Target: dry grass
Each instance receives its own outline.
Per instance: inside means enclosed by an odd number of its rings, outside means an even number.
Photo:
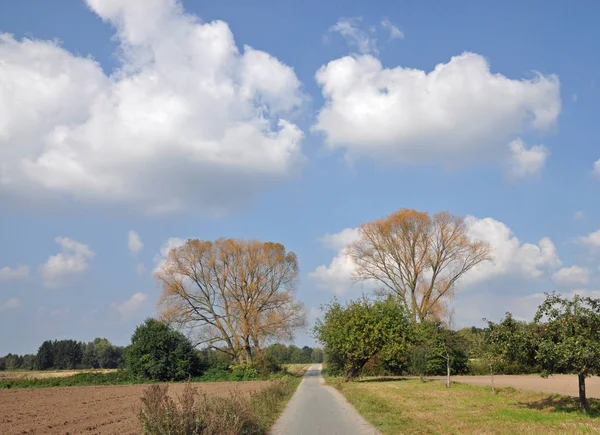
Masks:
[[[293,393],[298,383],[295,379],[273,381],[265,388],[251,394],[244,394],[240,391],[232,391],[228,397],[210,396],[206,394],[199,395],[196,389],[188,383],[177,400],[173,400],[168,393],[168,385],[153,385],[145,389],[139,413],[139,422],[142,433],[148,435],[264,435],[272,425]]]
[[[0,380],[7,379],[45,379],[63,377],[67,377],[83,373],[109,373],[117,371],[117,369],[91,369],[89,370],[67,370],[45,371],[0,371]]]
[[[591,416],[579,411],[577,399],[541,393],[523,392],[510,388],[503,388],[495,396],[485,387],[457,384],[448,389],[440,382],[423,383],[417,380],[367,380],[353,383],[334,383],[364,417],[384,434],[489,434],[500,435],[527,434],[535,435],[600,433],[600,401],[592,401],[593,411]]]
[[[306,372],[312,365],[313,364],[285,364],[283,366],[288,373],[294,376],[303,376]]]

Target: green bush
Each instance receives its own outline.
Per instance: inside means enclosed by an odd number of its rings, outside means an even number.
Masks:
[[[147,319],[144,324],[137,327],[132,337],[132,343],[127,349],[125,355],[127,367],[131,374],[137,377],[161,381],[172,381],[181,380],[200,375],[203,369],[200,357],[188,339],[182,334],[171,329],[163,323],[154,319]]]

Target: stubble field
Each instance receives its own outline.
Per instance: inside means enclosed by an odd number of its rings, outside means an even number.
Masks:
[[[0,390],[0,434],[6,435],[19,434],[120,434],[125,435],[139,433],[137,418],[137,411],[142,393],[149,385],[123,385],[115,386],[64,387],[28,389]],[[229,382],[199,383],[193,384],[201,394],[228,396],[232,391],[236,394],[248,394],[266,387],[269,381],[253,381],[251,382]],[[172,396],[178,395],[183,389],[184,384],[172,384],[169,389]]]

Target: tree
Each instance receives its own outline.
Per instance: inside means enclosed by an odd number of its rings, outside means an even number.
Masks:
[[[406,311],[415,322],[426,319],[441,320],[447,302],[452,295],[458,280],[467,272],[480,263],[490,259],[490,248],[485,242],[470,239],[463,219],[444,212],[436,214],[431,218],[427,213],[406,209],[401,209],[383,219],[361,225],[359,229],[360,239],[349,246],[349,254],[356,266],[355,279],[363,281],[375,281],[382,285],[384,291],[398,296]]]
[[[544,371],[542,376],[547,376],[554,373],[576,373],[578,377],[580,404],[587,411],[590,410],[586,395],[585,379],[590,376],[600,375],[600,299],[596,299],[575,295],[572,299],[562,298],[556,293],[546,294],[546,299],[539,307],[535,316],[534,320],[540,327],[540,333],[537,357]]]
[[[225,351],[232,357],[240,361],[251,361],[255,353],[260,351],[270,341],[277,338],[291,340],[295,330],[305,326],[306,316],[302,304],[295,300],[295,287],[298,275],[298,262],[295,254],[287,251],[282,244],[250,240],[219,239],[214,242],[195,240],[189,240],[181,247],[171,250],[163,267],[156,273],[156,277],[162,285],[163,291],[160,302],[162,319],[168,323],[197,330],[200,344]]]
[[[394,297],[390,296],[384,300],[371,301],[365,297],[355,301],[350,301],[345,307],[336,299],[328,305],[322,321],[318,319],[314,329],[315,336],[325,346],[324,350],[328,357],[328,365],[332,372],[343,374],[346,380],[354,379],[359,375],[360,371],[370,359],[378,355],[382,362],[395,366],[399,364],[406,359],[411,331],[410,322],[401,304]]]
[[[202,369],[198,355],[189,340],[182,334],[169,328],[166,324],[154,319],[149,318],[141,325],[137,327],[131,339],[131,343],[126,352],[126,362],[128,368],[134,376],[161,381],[181,380],[201,374]]]
[[[319,364],[323,362],[323,350],[319,348],[313,348],[311,355],[311,362],[314,363],[319,363]]]
[[[45,370],[50,369],[54,367],[54,342],[48,340],[44,341],[38,350],[37,355],[37,364],[39,370]]]

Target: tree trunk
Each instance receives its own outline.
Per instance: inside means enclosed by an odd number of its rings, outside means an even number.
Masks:
[[[346,382],[352,381],[353,380],[357,378],[360,370],[360,368],[352,367],[354,368],[349,369],[346,374],[344,380]]]
[[[491,383],[491,385],[492,393],[495,394],[495,388],[494,379],[493,368],[490,364]]]
[[[582,374],[578,374],[579,388],[579,397],[580,403],[583,408],[586,412],[589,412],[590,410],[589,404],[587,400],[586,393],[585,380],[585,376]]]
[[[449,388],[450,388],[450,373],[451,369],[450,362],[450,358],[449,355],[446,359],[447,376],[446,383],[446,387]]]

